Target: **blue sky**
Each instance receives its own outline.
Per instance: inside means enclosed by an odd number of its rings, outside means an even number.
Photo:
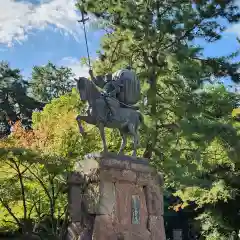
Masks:
[[[30,76],[31,70],[34,65],[43,65],[50,61],[56,64],[71,67],[76,74],[87,74],[87,68],[80,65],[80,58],[86,56],[86,51],[82,26],[76,21],[81,18],[74,5],[75,0],[47,0],[43,1],[37,0],[0,0],[0,60],[8,61],[12,67],[19,68],[26,78]],[[102,31],[97,31],[89,26],[87,32],[89,40],[89,46],[91,57],[96,57],[96,52],[100,47],[100,39],[103,34]]]
[[[86,56],[86,51],[82,28],[77,21],[80,17],[74,6],[75,0],[47,0],[43,1],[37,0],[0,0],[0,60],[8,61],[12,67],[19,68],[26,78],[30,76],[31,70],[34,65],[43,65],[50,61],[56,64],[71,67],[76,75],[87,75],[88,68],[80,66],[80,58]],[[207,56],[218,56],[228,54],[237,49],[239,45],[235,39],[238,34],[240,37],[240,25],[229,26],[229,31],[225,33],[222,40],[214,44],[209,44],[201,43],[205,46],[204,54]],[[103,33],[92,29],[88,29],[88,34],[90,54],[94,58],[100,46],[100,40]]]
[[[21,44],[17,44],[10,48],[5,47],[5,51],[0,52],[0,59],[4,60],[9,61],[12,67],[16,67],[21,69],[23,74],[27,76],[31,73],[31,69],[33,65],[41,65],[45,64],[49,61],[61,65],[70,65],[79,64],[79,59],[86,56],[86,52],[84,39],[82,38],[78,41],[71,37],[64,36],[60,33],[51,31],[53,30],[43,30],[45,31],[40,31],[29,37],[29,39]],[[100,46],[100,42],[101,32],[89,32],[88,35],[89,38],[88,43],[90,51],[90,55],[94,58],[96,55],[96,50],[98,50]],[[79,26],[79,31],[83,30]]]

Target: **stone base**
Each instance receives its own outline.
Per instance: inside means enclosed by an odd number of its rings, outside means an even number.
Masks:
[[[86,158],[76,164],[76,170],[70,174],[68,181],[69,185],[69,212],[72,222],[83,222],[83,208],[87,209],[88,216],[95,216],[94,224],[88,224],[90,231],[92,227],[92,239],[97,240],[118,240],[122,239],[127,240],[165,240],[165,234],[163,218],[163,196],[161,190],[163,183],[162,178],[149,164],[147,160],[134,158],[123,155],[121,156],[113,154],[104,155],[98,154],[85,156]],[[84,221],[88,223],[87,216]],[[84,240],[90,238],[80,238]]]

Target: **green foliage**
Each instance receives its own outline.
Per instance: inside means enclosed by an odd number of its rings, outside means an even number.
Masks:
[[[4,62],[0,62],[0,124],[1,128],[0,131],[0,135],[3,137],[9,134],[10,129],[9,122],[14,122],[20,119],[24,126],[29,128],[31,124],[31,115],[34,110],[42,107],[44,105],[31,98],[27,95],[28,83],[24,81],[19,69],[11,69],[8,63]]]
[[[230,239],[231,234],[238,231],[239,225],[235,224],[238,220],[237,208],[236,204],[239,197],[238,191],[239,187],[237,183],[239,178],[239,143],[238,126],[232,124],[231,114],[232,110],[237,104],[239,100],[237,95],[229,92],[222,86],[208,88],[199,94],[195,106],[195,113],[189,112],[191,119],[186,121],[182,121],[180,126],[181,132],[177,140],[178,142],[171,151],[168,156],[174,159],[175,163],[165,163],[164,168],[167,184],[174,186],[178,190],[175,195],[180,197],[183,203],[182,208],[190,206],[194,203],[197,209],[200,209],[202,213],[197,218],[201,225],[202,229],[202,235],[209,239]]]
[[[66,212],[66,196],[63,198],[66,186],[66,174],[71,168],[71,164],[68,160],[58,157],[42,156],[35,152],[26,149],[8,148],[0,148],[0,155],[0,207],[1,215],[0,224],[2,230],[17,229],[21,229],[23,235],[32,232],[38,233],[40,227],[39,224],[48,216],[51,221],[50,229],[47,229],[48,235],[53,237],[60,236],[59,226],[53,224],[56,218],[59,221]]]
[[[193,8],[192,1],[119,1],[114,5],[112,1],[88,0],[82,5],[80,1],[78,7],[83,7],[101,20],[108,21],[108,31],[102,40],[102,50],[99,60],[94,63],[94,70],[97,74],[101,74],[116,70],[130,64],[137,73],[142,82],[142,92],[141,111],[145,115],[146,125],[141,131],[141,140],[142,146],[145,150],[143,156],[149,158],[153,166],[164,173],[166,190],[176,194],[182,198],[183,207],[190,208],[193,202],[198,210],[199,220],[203,235],[207,239],[228,239],[240,226],[232,223],[238,222],[237,207],[239,185],[236,183],[239,175],[238,164],[239,143],[238,128],[231,117],[232,110],[238,106],[239,98],[236,94],[228,92],[221,84],[212,84],[212,77],[218,78],[229,77],[235,82],[239,82],[240,76],[238,71],[239,63],[232,64],[232,59],[239,55],[238,51],[225,56],[210,58],[203,57],[203,49],[193,44],[193,40],[201,38],[209,42],[219,41],[225,28],[224,22],[239,22],[239,10],[234,1],[198,1]],[[204,224],[211,222],[215,224],[209,224],[207,230]],[[219,214],[215,214],[217,207]],[[207,81],[211,85],[206,85]]]
[[[236,3],[232,0],[222,3],[218,1],[200,1],[194,8],[191,1],[160,1],[153,0],[145,2],[143,1],[117,1],[115,5],[112,1],[92,0],[86,0],[83,5],[81,1],[76,5],[80,9],[83,7],[87,11],[94,14],[101,20],[106,20],[109,24],[109,29],[114,31],[107,34],[104,45],[104,54],[110,65],[119,63],[124,59],[130,63],[142,61],[144,62],[145,67],[149,67],[161,68],[165,66],[167,56],[174,54],[179,60],[184,62],[185,59],[189,57],[200,62],[203,67],[208,69],[207,74],[213,73],[218,76],[223,76],[230,75],[234,81],[238,82],[240,80],[237,71],[239,64],[231,64],[228,59],[238,54],[237,52],[225,58],[209,58],[205,59],[200,57],[198,48],[189,49],[190,44],[185,43],[197,38],[202,38],[210,42],[221,39],[221,34],[225,29],[224,21],[217,21],[220,18],[231,23],[238,22],[240,16],[238,10]],[[122,51],[127,54],[122,54]]]
[[[72,92],[64,95],[58,98],[54,99],[44,107],[43,111],[33,113],[33,130],[39,137],[41,141],[37,141],[37,148],[48,154],[55,154],[72,159],[83,157],[87,153],[91,152],[102,151],[102,145],[99,130],[95,127],[82,122],[83,126],[87,135],[83,138],[79,131],[76,119],[77,114],[84,114],[86,107],[80,100],[79,94],[75,88],[73,88]],[[118,132],[110,130],[106,130],[106,139],[109,145],[110,151],[117,151],[120,146],[121,140]],[[127,151],[130,151],[130,143],[127,148]]]
[[[100,150],[101,146],[95,142],[100,141],[98,132],[94,127],[90,126],[83,125],[87,133],[87,137],[83,138],[80,134],[76,120],[76,117],[79,113],[84,112],[85,107],[83,103],[79,100],[79,95],[76,89],[73,89],[71,93],[68,93],[58,98],[54,99],[48,104],[44,107],[43,111],[39,112],[35,112],[33,115],[33,129],[37,134],[40,138],[40,143],[38,140],[38,149],[48,154],[55,154],[73,159],[77,157],[82,156],[90,151],[96,150]]]
[[[230,76],[234,81],[239,82],[239,74],[236,67],[240,64],[231,64],[231,58],[239,53],[237,52],[224,57],[216,58],[206,58],[202,57],[202,49],[190,42],[198,38],[203,38],[207,41],[218,41],[221,37],[221,33],[224,29],[223,21],[218,21],[219,18],[225,19],[230,22],[236,22],[239,18],[239,14],[234,11],[238,9],[233,0],[220,5],[219,1],[202,2],[193,7],[191,1],[157,1],[153,0],[145,2],[135,1],[119,1],[115,4],[110,1],[96,1],[88,0],[82,5],[79,0],[78,8],[84,7],[86,11],[94,14],[101,20],[108,21],[109,25],[109,29],[102,41],[102,48],[104,52],[100,54],[100,60],[95,62],[94,69],[97,74],[101,74],[113,71],[129,64],[133,67],[138,74],[144,85],[143,94],[142,111],[150,118],[151,128],[147,129],[146,147],[144,156],[148,157],[156,154],[156,143],[158,142],[157,129],[159,129],[159,122],[164,122],[163,126],[173,126],[182,116],[187,108],[186,103],[192,101],[193,95],[193,91],[198,90],[213,75],[217,77]],[[195,110],[191,108],[187,110],[190,112]],[[166,122],[166,113],[168,119]],[[174,109],[171,109],[171,104]]]
[[[238,212],[239,192],[239,123],[232,120],[231,113],[239,104],[239,96],[228,91],[220,84],[212,84],[211,77],[221,78],[229,76],[234,82],[239,82],[238,63],[231,64],[231,60],[238,55],[237,51],[229,55],[216,58],[203,58],[203,49],[193,44],[192,40],[202,38],[209,42],[221,40],[221,34],[225,27],[222,20],[226,20],[231,23],[239,20],[238,9],[233,1],[199,1],[194,8],[192,2],[183,0],[177,1],[120,1],[116,4],[108,0],[86,0],[84,4],[85,9],[99,18],[108,32],[103,38],[100,59],[94,62],[94,70],[98,75],[115,71],[130,64],[137,73],[142,83],[142,98],[139,106],[145,117],[145,125],[141,130],[141,148],[138,154],[150,159],[152,165],[158,170],[164,172],[166,193],[172,193],[182,200],[180,206],[186,210],[195,208],[196,219],[202,230],[201,235],[208,240],[222,239],[227,240],[240,229]],[[50,63],[46,67],[34,67],[31,84],[32,92],[36,99],[48,102],[42,112],[33,113],[33,140],[29,147],[36,152],[22,149],[10,149],[11,144],[17,143],[16,136],[12,136],[6,140],[6,145],[1,152],[2,166],[1,185],[2,207],[6,221],[12,221],[19,226],[23,226],[19,219],[25,223],[28,218],[41,222],[41,213],[50,215],[55,237],[58,233],[54,224],[58,207],[64,213],[65,197],[61,192],[63,175],[70,168],[76,159],[80,159],[84,154],[102,149],[99,133],[95,127],[84,125],[88,137],[83,138],[79,133],[75,119],[76,115],[85,111],[85,105],[79,100],[79,96],[75,89],[72,90],[71,73],[69,69],[59,68]],[[120,141],[118,133],[107,131],[107,141],[112,151],[119,147]],[[24,180],[24,196],[20,179]],[[11,73],[17,80],[19,72]],[[17,190],[12,192],[11,185]],[[56,189],[53,195],[52,186]],[[54,194],[59,191],[58,197]],[[14,217],[9,210],[13,211]],[[210,84],[206,85],[207,80]]]
[[[74,85],[74,82],[72,78],[73,74],[70,68],[63,67],[59,67],[59,68],[50,62],[47,65],[43,66],[37,66],[33,67],[32,76],[32,78],[30,82],[31,88],[31,92],[36,99],[43,102],[48,102],[54,98],[56,98],[70,91]]]
[[[95,127],[87,125],[83,125],[88,136],[84,138],[80,135],[75,118],[77,114],[85,111],[86,106],[80,101],[78,92],[74,88],[72,92],[55,99],[48,103],[41,112],[34,112],[33,117],[33,130],[25,134],[23,138],[17,139],[19,133],[23,135],[21,131],[15,133],[1,143],[0,155],[1,163],[0,170],[1,182],[0,195],[2,196],[0,210],[2,214],[0,220],[0,225],[6,230],[22,228],[23,233],[34,231],[34,234],[39,234],[45,239],[52,239],[52,237],[58,237],[62,234],[60,225],[56,224],[56,220],[59,224],[64,217],[67,200],[65,193],[66,176],[67,172],[71,170],[75,162],[82,159],[83,155],[90,152],[99,151],[102,149],[99,133]],[[120,139],[118,134],[107,131],[106,137],[111,149],[116,151],[120,144]],[[20,141],[25,141],[28,137],[32,139],[22,146],[27,146],[23,149],[16,148],[16,145],[22,145]]]

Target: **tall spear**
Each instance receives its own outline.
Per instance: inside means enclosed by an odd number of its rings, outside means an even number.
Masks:
[[[83,23],[83,27],[85,39],[86,46],[88,58],[88,64],[90,69],[91,69],[91,65],[89,51],[87,38],[86,31],[85,22],[89,20],[88,16],[87,18],[84,18],[84,11],[83,6],[80,7],[81,11],[82,19],[77,21],[80,23]]]

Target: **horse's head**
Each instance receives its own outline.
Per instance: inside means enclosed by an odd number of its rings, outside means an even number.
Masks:
[[[78,79],[74,78],[77,84],[77,88],[79,92],[81,100],[84,101],[88,101],[92,102],[93,101],[97,98],[98,98],[100,93],[99,92],[94,84],[88,79],[84,77],[79,77]]]
[[[75,80],[77,84],[77,88],[79,92],[81,100],[83,101],[87,101],[88,100],[87,97],[88,99],[87,92],[87,81],[89,81],[88,79],[83,77],[78,77],[80,78],[74,78],[74,80]]]

